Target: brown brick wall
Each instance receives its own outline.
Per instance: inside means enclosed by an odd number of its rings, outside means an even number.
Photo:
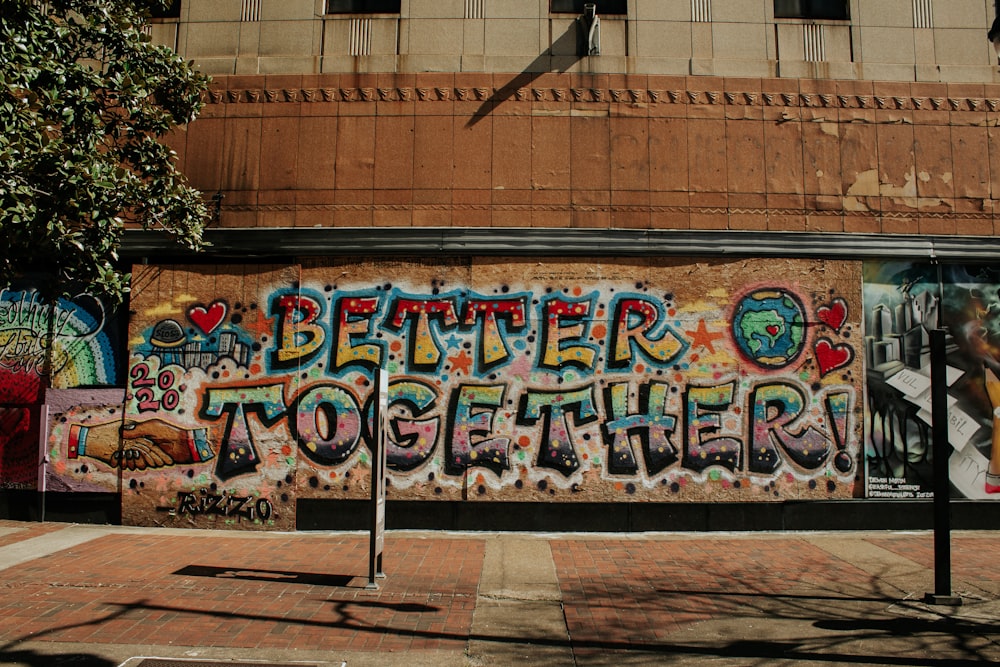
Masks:
[[[475,74],[239,76],[217,78],[201,118],[171,140],[194,186],[225,195],[219,224],[224,227],[363,226],[458,226],[772,230],[993,235],[997,221],[993,206],[1000,190],[1000,85],[691,77]]]

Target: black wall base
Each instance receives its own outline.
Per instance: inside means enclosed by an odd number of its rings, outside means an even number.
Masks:
[[[388,501],[386,511],[387,528],[472,531],[621,532],[665,531],[813,531],[836,530],[928,530],[933,528],[933,510],[931,501],[873,501],[854,499],[841,501],[815,501],[767,503],[533,503],[410,501]],[[366,530],[369,526],[369,503],[365,501],[338,501],[303,499],[297,505],[297,530]],[[1000,503],[955,500],[951,502],[952,528],[958,530],[996,529],[1000,524]]]
[[[119,524],[121,520],[120,501],[118,494],[104,493],[60,493],[54,492],[42,494],[35,491],[11,490],[1,490],[0,495],[0,518],[22,521],[47,521],[89,524]]]
[[[933,506],[930,500],[897,501],[852,499],[840,501],[812,501],[773,503],[543,503],[419,501],[388,501],[385,514],[388,529],[456,530],[461,531],[628,532],[659,531],[740,531],[924,530],[933,529]],[[33,491],[0,490],[0,518],[24,521],[48,521],[93,524],[117,524],[121,522],[120,501],[117,494],[42,493]],[[301,499],[297,503],[297,530],[367,530],[369,526],[369,501]],[[1000,502],[953,500],[951,504],[951,522],[953,530],[983,530],[1000,528]]]

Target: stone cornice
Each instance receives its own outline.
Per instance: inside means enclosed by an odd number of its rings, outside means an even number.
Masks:
[[[962,212],[913,208],[909,210],[848,210],[840,207],[828,208],[728,207],[700,206],[621,204],[508,204],[489,203],[479,204],[446,203],[427,204],[293,204],[252,204],[222,205],[221,210],[225,212],[250,212],[347,211],[359,212],[380,211],[502,211],[530,213],[539,211],[552,212],[576,212],[580,211],[603,212],[688,213],[703,215],[764,215],[834,217],[847,215],[860,218],[905,220],[928,219],[951,220],[993,220],[996,216],[992,211],[976,211]]]
[[[394,102],[488,102],[502,98],[505,103],[559,103],[576,104],[681,105],[773,107],[809,109],[861,109],[905,111],[976,112],[1000,112],[1000,89],[997,97],[956,95],[931,96],[790,92],[770,92],[738,90],[565,87],[453,87],[449,86],[383,87],[339,87],[213,88],[205,95],[208,104],[344,103],[363,104]]]

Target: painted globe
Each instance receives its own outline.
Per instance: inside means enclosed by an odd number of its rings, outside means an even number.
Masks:
[[[776,369],[785,367],[794,362],[803,349],[806,332],[806,322],[805,311],[800,300],[794,294],[778,289],[763,289],[749,293],[738,302],[732,320],[732,332],[735,344],[748,359],[765,369]]]

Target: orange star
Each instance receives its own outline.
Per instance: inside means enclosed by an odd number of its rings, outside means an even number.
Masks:
[[[255,318],[252,322],[249,317],[245,317],[241,325],[243,329],[249,333],[256,334],[257,340],[263,335],[273,336],[276,335],[275,326],[275,317],[268,318],[261,308],[255,310]]]
[[[692,349],[705,348],[712,354],[716,353],[713,346],[713,341],[724,337],[724,333],[714,333],[707,330],[705,319],[700,319],[697,330],[693,331],[685,331],[686,334],[691,337],[691,343]]]
[[[448,360],[451,364],[453,371],[462,371],[466,376],[470,376],[470,370],[473,359],[467,354],[465,350],[463,350],[456,356],[452,357],[448,357]]]

